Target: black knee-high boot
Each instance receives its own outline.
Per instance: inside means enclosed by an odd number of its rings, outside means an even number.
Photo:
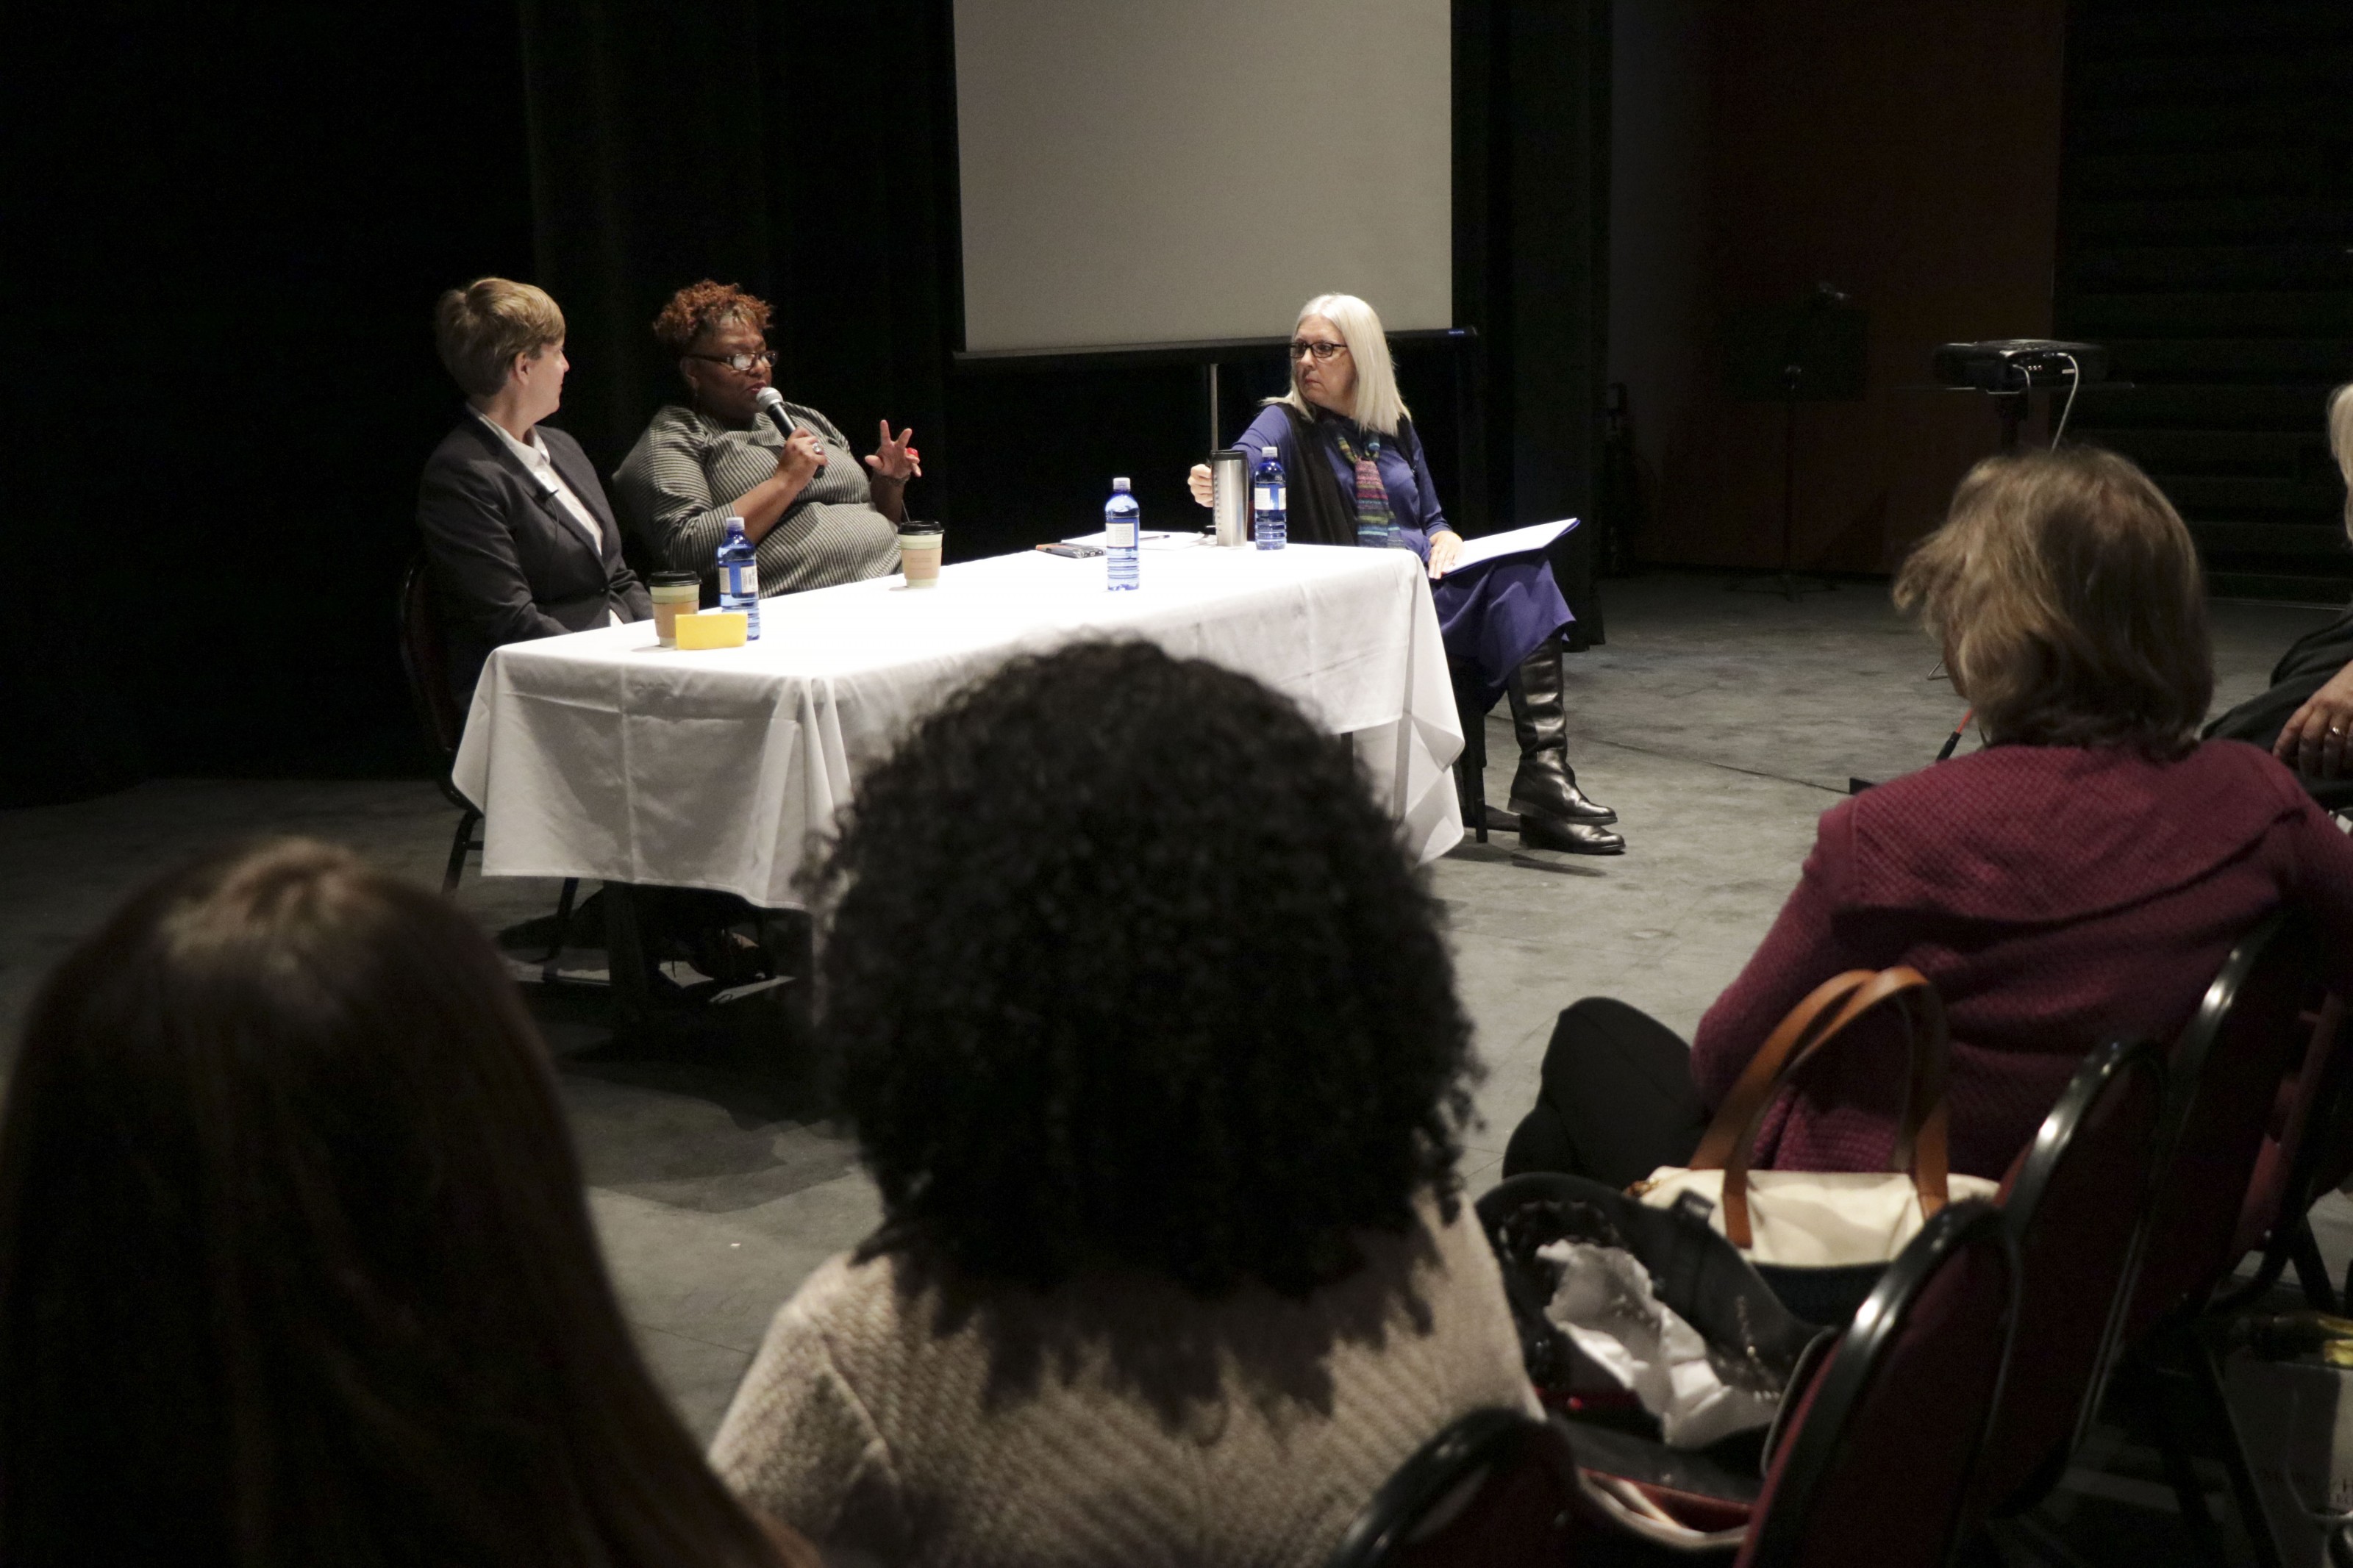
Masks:
[[[1619,853],[1625,847],[1622,837],[1605,828],[1616,820],[1616,812],[1589,799],[1579,789],[1567,757],[1567,724],[1560,644],[1556,637],[1549,639],[1520,664],[1506,688],[1521,756],[1510,791],[1508,807],[1520,816],[1522,840],[1532,847],[1581,853]]]

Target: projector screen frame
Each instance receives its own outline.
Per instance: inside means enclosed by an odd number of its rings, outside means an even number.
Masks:
[[[1452,0],[1452,329],[1456,355],[1459,505],[1455,514],[1467,537],[1531,516],[1585,515],[1598,463],[1602,351],[1594,334],[1606,315],[1606,241],[1583,218],[1564,215],[1557,158],[1567,150],[1583,167],[1569,178],[1577,195],[1568,214],[1599,202],[1606,212],[1609,30],[1607,0],[1587,0],[1558,16],[1529,0]],[[1120,345],[1113,349],[967,350],[962,226],[962,177],[952,0],[934,0],[947,59],[930,87],[931,144],[937,226],[932,230],[944,377],[971,385],[979,377],[1198,365],[1206,407],[1214,365],[1263,353],[1280,339]],[[1553,357],[1565,346],[1575,382],[1590,380],[1589,420],[1567,415],[1539,384],[1557,378]],[[1564,586],[1582,618],[1591,606],[1589,591]],[[1589,544],[1588,529],[1566,541],[1570,557]],[[1400,349],[1419,346],[1411,336],[1391,333]],[[1564,584],[1583,579],[1584,567],[1568,570]]]
[[[1464,321],[1455,275],[1459,245],[1462,14],[1513,0],[1281,0],[1271,7],[1229,0],[1157,7],[1103,6],[1100,0],[939,0],[947,35],[947,129],[956,144],[957,351],[1086,351],[1254,334],[1314,294],[1337,290],[1373,299],[1393,328],[1441,331]],[[1260,215],[1268,157],[1306,157],[1283,183],[1282,216]]]
[[[958,372],[966,374],[1127,368],[1190,364],[1206,365],[1282,351],[1288,338],[1268,336],[1080,348],[1060,348],[954,352],[951,362]],[[1387,332],[1391,347],[1460,346],[1477,340],[1475,329],[1460,326]]]
[[[1193,366],[1200,369],[1208,440],[1205,451],[1219,448],[1224,441],[1219,367],[1229,362],[1282,354],[1290,340],[1284,337],[1250,337],[1157,344],[1114,345],[1099,348],[954,352],[950,368],[962,377]],[[1474,328],[1460,327],[1407,330],[1384,333],[1392,350],[1446,350],[1451,378],[1459,454],[1460,520],[1469,537],[1488,531],[1484,402],[1480,391],[1484,373],[1482,342]]]

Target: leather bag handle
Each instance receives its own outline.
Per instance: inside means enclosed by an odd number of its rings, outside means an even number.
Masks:
[[[1943,1007],[1934,988],[1916,970],[1901,965],[1883,971],[1853,970],[1827,980],[1791,1010],[1743,1071],[1699,1143],[1688,1169],[1722,1169],[1725,1237],[1744,1250],[1754,1245],[1747,1185],[1755,1139],[1767,1108],[1792,1077],[1848,1026],[1885,1003],[1894,1002],[1904,1017],[1909,1050],[1909,1082],[1893,1163],[1912,1174],[1925,1218],[1939,1212],[1948,1198],[1947,1039]]]

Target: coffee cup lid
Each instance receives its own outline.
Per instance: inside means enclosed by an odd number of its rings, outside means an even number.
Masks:
[[[944,531],[942,524],[934,522],[906,521],[899,525],[898,531],[901,536],[916,535],[940,535]]]
[[[691,572],[672,571],[658,571],[650,574],[649,580],[650,585],[670,586],[698,585],[700,581],[699,574]]]

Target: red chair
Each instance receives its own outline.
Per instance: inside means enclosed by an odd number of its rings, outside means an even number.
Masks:
[[[2124,1327],[2126,1342],[2137,1342],[2164,1321],[2200,1311],[2242,1256],[2240,1225],[2282,1085],[2303,1062],[2312,1034],[2306,1020],[2322,1010],[2316,935],[2308,925],[2282,910],[2268,918],[2232,952],[2170,1056],[2168,1146],[2143,1266]]]
[[[2017,1247],[2000,1209],[1971,1201],[1941,1210],[1895,1260],[1788,1415],[1736,1568],[1867,1568],[1945,1563],[1967,1524],[1973,1469],[2000,1400],[2019,1293]]]
[[[2135,1381],[2153,1392],[2159,1446],[2189,1531],[2219,1560],[2221,1543],[2189,1458],[2193,1442],[2203,1440],[2228,1473],[2240,1521],[2259,1563],[2278,1563],[2278,1549],[2200,1321],[2216,1291],[2246,1252],[2242,1216],[2253,1200],[2260,1205],[2259,1164],[2288,1082],[2311,1059],[2316,1017],[2333,1021],[2317,973],[2317,937],[2308,924],[2284,910],[2264,920],[2229,956],[2171,1055],[2167,1146],[2139,1268],[2120,1336]]]
[[[2012,1513],[2031,1506],[2054,1484],[2089,1424],[2113,1350],[2120,1310],[2135,1277],[2164,1127],[2165,1081],[2161,1047],[2146,1041],[2108,1043],[2088,1056],[2003,1186],[2002,1212],[2018,1250],[2021,1286],[2009,1369],[1975,1483],[1980,1512]]]
[[[2277,1129],[2262,1144],[2232,1249],[2238,1258],[2260,1249],[2263,1255],[2254,1278],[2216,1304],[2219,1310],[2232,1311],[2261,1299],[2291,1263],[2311,1307],[2334,1313],[2340,1306],[2309,1224],[2308,1213],[2318,1198],[2353,1174],[2353,1055],[2340,1041],[2344,1005],[2332,995],[2310,1020],[2312,1030],[2301,1068],[2276,1114]],[[2353,1295],[2353,1278],[2348,1278],[2348,1295]]]
[[[1461,1417],[1415,1453],[1366,1505],[1327,1562],[1328,1568],[1560,1568],[1577,1559],[1576,1541],[1598,1533],[1585,1516],[1569,1438],[1559,1426],[1517,1411],[1487,1408]]]

